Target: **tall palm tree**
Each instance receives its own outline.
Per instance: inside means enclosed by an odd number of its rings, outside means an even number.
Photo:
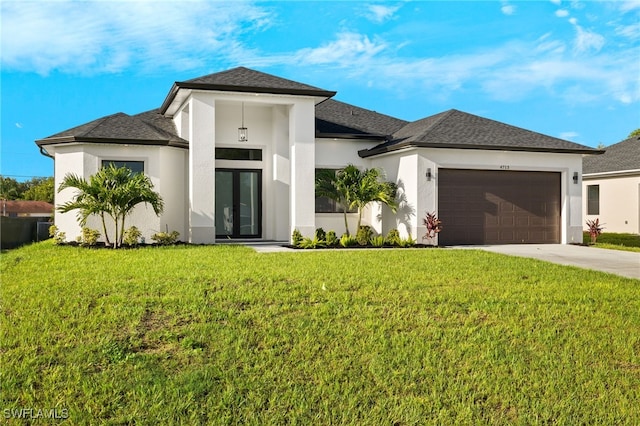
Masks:
[[[100,216],[107,245],[111,244],[108,235],[104,216],[108,216],[113,220],[115,232],[113,248],[121,246],[124,236],[126,218],[133,210],[135,206],[141,203],[149,204],[157,216],[163,212],[163,201],[159,194],[153,190],[153,184],[147,176],[141,173],[134,173],[126,167],[117,168],[112,164],[101,169],[95,174],[89,177],[89,181],[74,174],[66,174],[58,190],[59,192],[66,188],[74,188],[78,190],[73,199],[57,209],[63,213],[78,209],[78,217],[80,224],[84,226],[89,216],[94,215]]]

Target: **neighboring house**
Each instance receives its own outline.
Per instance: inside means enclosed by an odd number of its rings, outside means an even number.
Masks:
[[[54,206],[47,202],[42,201],[20,200],[0,200],[0,215],[8,217],[29,217],[48,218],[52,218],[54,214]]]
[[[603,155],[583,158],[583,167],[584,221],[597,218],[603,223],[605,232],[629,233],[640,234],[640,137],[633,137],[608,147]]]
[[[365,211],[363,222],[382,234],[396,227],[403,236],[410,235],[420,243],[425,232],[422,220],[427,212],[436,212],[444,223],[439,244],[568,243],[582,240],[582,192],[576,176],[582,175],[582,155],[602,153],[591,148],[452,109],[412,123],[331,99],[336,93],[242,67],[174,84],[159,109],[131,116],[120,112],[36,141],[44,154],[54,158],[56,188],[68,172],[88,177],[107,163],[125,164],[148,175],[165,202],[165,212],[157,218],[151,209],[139,206],[128,222],[139,227],[147,239],[154,231],[177,230],[185,241],[208,244],[227,239],[288,241],[294,228],[311,237],[317,227],[344,233],[343,214],[329,201],[315,198],[314,186],[316,169],[339,169],[350,163],[366,168],[379,167],[385,172],[387,179],[398,184],[401,203],[397,213],[375,203]],[[74,213],[56,214],[55,223],[71,240],[81,233]],[[55,196],[57,206],[71,199],[74,190],[66,189]],[[356,214],[348,214],[354,231]],[[89,225],[100,229],[97,220]]]
[[[50,219],[54,216],[54,205],[43,201],[19,200],[0,200],[0,201],[0,248],[5,249],[14,248],[35,241],[40,241],[48,238],[49,234]]]

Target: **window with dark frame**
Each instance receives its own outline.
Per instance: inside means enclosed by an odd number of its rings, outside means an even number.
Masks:
[[[342,204],[335,201],[327,197],[321,196],[315,196],[315,213],[343,213],[343,208]],[[315,169],[316,177],[321,170],[331,170],[337,173],[340,169]],[[357,213],[357,209],[348,209],[346,213]]]
[[[215,160],[233,160],[256,161],[262,161],[262,150],[260,149],[227,148],[215,148]]]
[[[112,165],[117,168],[126,167],[131,170],[135,174],[140,173],[144,173],[144,161],[132,161],[110,160],[102,160],[102,168]]]
[[[587,215],[599,215],[599,185],[587,185]]]

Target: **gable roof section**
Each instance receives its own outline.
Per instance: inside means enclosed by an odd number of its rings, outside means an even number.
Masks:
[[[442,113],[409,123],[394,133],[389,140],[368,150],[359,151],[360,157],[367,157],[410,147],[473,149],[515,151],[600,154],[604,151],[596,150],[576,143],[552,137],[489,119],[453,109]]]
[[[604,155],[594,156],[588,156],[583,159],[583,174],[607,173],[620,172],[636,171],[640,172],[640,137],[632,137],[607,147]]]
[[[403,120],[345,103],[331,99],[329,99],[317,105],[315,109],[316,133],[316,137],[327,137],[378,138],[386,138],[394,132],[406,125],[408,122]]]
[[[299,95],[313,96],[329,98],[335,95],[336,91],[329,91],[312,86],[243,67],[239,67],[229,70],[211,74],[182,82],[175,82],[160,108],[160,112],[164,115],[180,89],[193,89],[234,92]]]
[[[188,141],[178,137],[173,120],[162,115],[156,109],[131,116],[121,112],[97,119],[90,122],[36,141],[37,145],[41,147],[48,145],[55,144],[81,142],[104,143],[172,146],[188,148]]]

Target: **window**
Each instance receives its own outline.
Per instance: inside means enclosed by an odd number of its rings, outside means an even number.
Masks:
[[[233,160],[256,161],[262,161],[262,149],[252,149],[230,148],[215,148],[215,159],[220,160]]]
[[[327,197],[316,196],[315,201],[315,213],[343,213],[343,208],[342,204],[335,201]],[[328,169],[316,169],[315,171],[316,179],[319,172],[323,170],[330,170],[336,173],[340,170]],[[356,213],[358,209],[348,209],[346,213]]]
[[[144,161],[126,161],[106,160],[102,160],[102,167],[107,167],[111,164],[117,168],[126,167],[130,169],[134,174],[140,173],[144,173]]]
[[[587,185],[587,215],[599,215],[599,185]]]

